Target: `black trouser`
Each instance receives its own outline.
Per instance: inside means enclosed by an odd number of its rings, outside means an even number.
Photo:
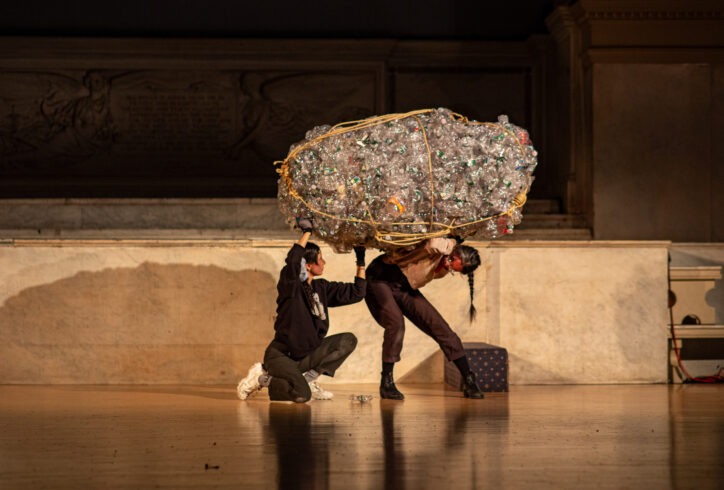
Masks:
[[[404,317],[410,319],[418,328],[437,342],[448,360],[452,361],[466,355],[461,340],[435,308],[422,294],[419,290],[412,289],[405,276],[397,265],[384,263],[380,255],[367,267],[367,289],[365,299],[367,305],[374,318],[385,330],[383,340],[382,361],[394,363],[399,361],[404,339],[405,328]]]
[[[356,347],[357,339],[353,333],[341,333],[324,338],[319,347],[297,362],[289,357],[286,345],[277,341],[272,341],[266,350],[263,363],[266,370],[272,377],[269,387],[269,395],[271,400],[284,401],[307,402],[311,397],[311,391],[307,382],[303,376],[304,372],[311,370],[333,377],[336,371]]]

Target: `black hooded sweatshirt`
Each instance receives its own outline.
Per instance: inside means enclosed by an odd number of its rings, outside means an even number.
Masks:
[[[300,360],[318,347],[328,331],[329,325],[328,307],[342,306],[359,302],[364,298],[366,290],[366,281],[356,276],[354,283],[331,282],[324,279],[315,279],[311,281],[311,287],[318,295],[324,309],[326,320],[321,320],[313,315],[303,290],[300,278],[301,264],[305,248],[295,243],[287,255],[285,267],[281,271],[277,287],[278,292],[277,303],[277,315],[275,323],[275,340],[286,345],[290,357],[295,360]]]

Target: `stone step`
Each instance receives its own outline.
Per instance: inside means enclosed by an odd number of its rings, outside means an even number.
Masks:
[[[163,243],[178,240],[191,243],[196,240],[207,243],[211,240],[222,242],[231,241],[248,240],[256,242],[271,240],[284,240],[295,241],[299,235],[295,230],[205,229],[122,229],[88,230],[28,229],[0,229],[0,244],[11,244],[15,241],[34,240],[77,240],[100,241],[99,246],[119,240],[158,240]],[[512,234],[503,236],[495,240],[592,240],[591,231],[585,228],[576,228],[524,229],[516,228]]]
[[[556,199],[529,199],[523,207],[523,214],[560,214],[560,202]]]
[[[279,211],[276,198],[242,198],[238,199],[36,199],[23,199],[0,200],[0,229],[34,228],[39,229],[194,229],[200,228],[211,229],[286,229],[286,222]],[[558,213],[558,204],[556,200],[532,200],[527,202],[524,209],[525,220],[540,224],[545,228],[575,226],[575,219]]]
[[[276,198],[242,198],[238,199],[50,199],[26,200],[0,200],[0,229],[16,229],[29,228],[33,229],[84,230],[163,229],[191,230],[198,229],[287,229],[286,223],[278,208]]]
[[[561,214],[526,214],[524,210],[522,222],[515,228],[522,229],[539,229],[562,228],[582,228],[586,227],[585,217],[581,215]]]
[[[502,240],[547,240],[558,241],[571,240],[578,241],[580,240],[589,241],[593,239],[591,230],[587,228],[569,228],[529,229],[524,229],[516,228],[512,234],[499,238]]]
[[[233,199],[74,199],[0,200],[0,237],[11,238],[46,237],[113,238],[142,237],[146,238],[182,237],[224,238],[245,237],[252,233],[270,234],[287,233],[289,229],[278,208],[277,200],[273,198],[242,198]],[[557,213],[557,200],[531,200],[526,203],[523,221],[516,230],[516,236],[545,237],[591,237],[582,216]],[[570,230],[558,234],[547,230]]]

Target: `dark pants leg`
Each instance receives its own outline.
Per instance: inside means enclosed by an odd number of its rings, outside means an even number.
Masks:
[[[348,332],[328,336],[324,338],[320,346],[300,361],[298,369],[303,372],[314,370],[321,374],[333,377],[336,371],[354,350],[357,344],[357,339],[355,335]]]
[[[386,264],[376,258],[367,270],[368,282],[365,300],[370,311],[377,322],[385,329],[382,358],[383,362],[399,362],[405,332],[404,317],[408,318],[421,330],[437,342],[448,359],[455,360],[465,355],[461,340],[449,326],[439,313],[419,291],[411,289],[398,266]]]
[[[293,360],[281,349],[277,343],[273,341],[267,348],[264,357],[263,363],[266,370],[272,377],[268,388],[269,394],[271,400],[302,402],[308,401],[311,397],[311,391],[306,381],[298,367],[298,361]]]
[[[395,295],[395,299],[403,314],[408,318],[421,330],[436,341],[445,355],[447,359],[453,361],[466,355],[461,341],[458,335],[451,329],[449,325],[434,307],[422,294],[419,290],[403,291]]]
[[[391,285],[387,282],[381,281],[368,280],[368,284],[365,299],[368,308],[374,318],[384,329],[382,349],[382,362],[394,363],[399,361],[404,339],[405,327],[403,314],[395,299]]]
[[[313,369],[323,375],[334,376],[336,371],[356,347],[357,340],[353,333],[341,333],[324,338],[319,347],[299,361],[293,360],[284,353],[276,342],[272,342],[265,352],[264,361],[265,368],[272,377],[269,387],[269,395],[271,400],[305,402],[311,398],[311,391],[302,373]]]

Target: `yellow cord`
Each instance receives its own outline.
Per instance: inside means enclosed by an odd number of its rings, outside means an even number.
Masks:
[[[328,132],[309,141],[291,151],[283,161],[275,161],[274,165],[282,165],[277,170],[286,185],[289,195],[300,201],[312,212],[331,219],[370,225],[374,229],[376,242],[399,246],[414,245],[431,238],[449,235],[452,231],[479,223],[512,215],[515,210],[523,207],[527,199],[528,188],[516,196],[511,207],[502,213],[461,224],[455,225],[454,220],[449,224],[434,221],[434,185],[432,173],[432,157],[425,128],[417,115],[433,112],[435,109],[424,109],[401,114],[390,114],[362,120],[343,122],[332,127]],[[407,117],[414,117],[420,127],[427,151],[431,196],[431,215],[430,222],[397,222],[391,223],[374,221],[367,205],[366,213],[370,219],[344,218],[335,216],[315,208],[305,201],[293,187],[289,165],[302,151],[326,138],[374,126]],[[381,225],[411,226],[416,225],[429,225],[430,229],[440,227],[439,231],[430,231],[423,233],[406,233],[381,231],[377,227]],[[453,112],[453,117],[466,124],[476,124],[499,128],[513,137],[524,155],[524,148],[517,136],[511,131],[499,124],[471,121],[459,114]],[[473,234],[475,231],[463,232],[464,235]]]

